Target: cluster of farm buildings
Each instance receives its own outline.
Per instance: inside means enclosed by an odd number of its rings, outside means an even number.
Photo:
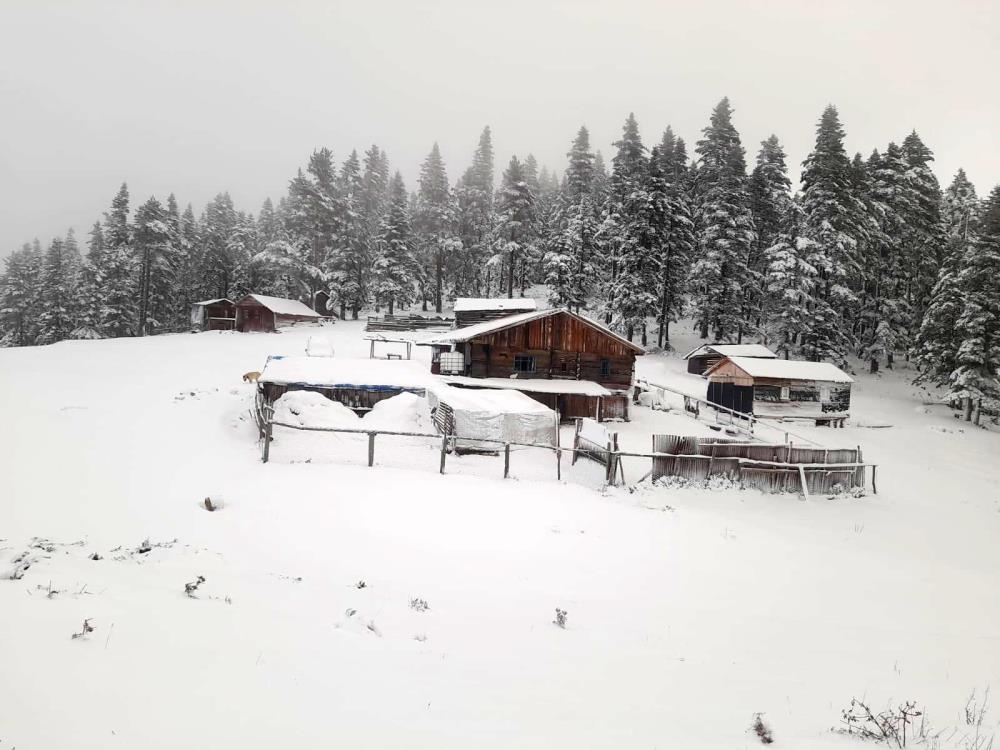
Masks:
[[[406,391],[431,399],[439,429],[453,430],[463,414],[520,415],[522,425],[546,413],[550,423],[584,417],[600,421],[629,419],[630,402],[638,398],[634,364],[644,349],[594,321],[565,309],[538,309],[533,299],[458,299],[454,308],[454,320],[429,319],[431,323],[450,327],[403,337],[392,320],[370,319],[367,337],[371,342],[370,360],[335,358],[332,351],[312,350],[305,356],[271,356],[258,379],[258,406],[270,406],[287,391],[312,390],[363,414],[380,401]],[[704,401],[718,408],[754,417],[801,418],[836,426],[849,416],[851,377],[831,364],[781,359],[761,344],[704,344],[686,355],[689,372],[704,376],[709,383]],[[320,320],[321,316],[301,302],[250,293],[238,302],[222,299],[196,303],[192,308],[192,326],[198,330],[274,331],[285,325]],[[430,372],[409,360],[412,345],[431,347]],[[376,346],[405,349],[376,358]]]

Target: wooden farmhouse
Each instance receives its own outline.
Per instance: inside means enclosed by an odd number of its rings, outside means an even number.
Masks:
[[[816,424],[832,424],[840,427],[849,415],[852,378],[834,365],[828,363],[732,356],[723,359],[708,369],[708,401],[738,412],[753,414],[758,417],[801,418],[815,420]]]
[[[690,352],[684,357],[687,361],[687,372],[694,374],[704,374],[713,366],[726,357],[737,356],[770,359],[776,359],[777,355],[766,347],[760,344],[703,344]]]
[[[432,346],[432,373],[445,376],[452,385],[519,390],[559,413],[562,418],[589,417],[599,419],[628,418],[628,391],[632,384],[636,357],[644,353],[643,349],[595,322],[566,310],[554,309],[516,314],[447,332],[421,343]]]
[[[192,303],[191,308],[191,325],[193,331],[228,330],[234,330],[236,326],[236,304],[228,299],[222,298]]]
[[[529,298],[457,298],[454,305],[455,329],[494,320],[514,314],[536,311],[537,307],[536,300]]]
[[[322,316],[301,302],[295,300],[273,297],[257,294],[249,294],[236,303],[236,330],[243,332],[275,332],[279,326],[290,325],[299,322],[317,322]]]

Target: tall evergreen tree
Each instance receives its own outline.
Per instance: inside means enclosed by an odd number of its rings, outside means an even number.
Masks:
[[[135,258],[132,243],[132,228],[129,222],[129,196],[127,185],[123,184],[113,200],[110,212],[105,214],[103,247],[100,258],[102,266],[97,270],[100,281],[100,297],[98,315],[99,330],[103,336],[112,337],[133,335],[137,311],[135,300],[136,276]]]
[[[426,270],[424,278],[428,281],[421,288],[424,310],[432,294],[436,313],[441,313],[446,284],[446,270],[452,255],[459,250],[460,242],[456,235],[456,212],[443,160],[436,142],[422,165],[417,196],[415,224],[418,253]]]
[[[513,155],[503,175],[502,185],[499,193],[494,245],[495,249],[493,264],[505,270],[507,298],[513,297],[515,275],[518,264],[522,262],[529,249],[534,238],[532,234],[535,217],[535,198],[526,181],[523,166],[517,157]]]
[[[759,330],[778,308],[776,300],[767,294],[765,281],[770,260],[768,250],[777,243],[785,225],[785,217],[791,205],[790,186],[784,152],[776,135],[762,141],[755,168],[751,174],[749,186],[750,202],[756,234],[748,260],[748,282],[744,287],[743,296],[745,309],[756,318],[756,326]]]
[[[387,306],[388,312],[391,316],[398,307],[410,304],[413,300],[414,282],[417,271],[417,262],[413,253],[413,239],[410,222],[407,192],[401,174],[397,171],[391,181],[389,192],[389,203],[381,224],[377,253],[373,266],[373,286],[376,299]]]
[[[43,271],[43,257],[37,240],[33,243],[27,243],[4,259],[5,271],[0,280],[0,343],[4,346],[27,346],[35,343],[38,335],[38,310],[41,304],[40,297],[41,278]]]

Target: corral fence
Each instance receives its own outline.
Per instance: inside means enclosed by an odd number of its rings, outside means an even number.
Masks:
[[[807,497],[811,494],[827,494],[838,489],[848,490],[866,487],[866,468],[870,466],[872,489],[876,493],[876,465],[864,463],[860,446],[852,449],[832,449],[796,446],[792,443],[771,444],[742,442],[720,438],[667,435],[652,435],[652,480],[667,476],[676,476],[695,481],[705,480],[712,476],[729,476],[745,487],[768,492],[798,492]]]
[[[382,316],[368,316],[366,320],[365,332],[383,331],[387,332],[396,331],[430,330],[451,328],[454,322],[453,318],[419,316],[415,315],[386,315]]]
[[[274,426],[301,431],[367,435],[367,458],[369,468],[375,465],[376,437],[380,435],[434,439],[440,441],[439,473],[445,474],[448,453],[456,452],[457,441],[478,444],[503,456],[503,478],[510,478],[511,448],[536,448],[551,451],[555,457],[556,479],[562,480],[562,453],[571,453],[573,465],[580,455],[605,466],[605,485],[613,485],[625,482],[621,462],[622,456],[652,459],[652,469],[643,478],[650,477],[654,480],[668,476],[677,476],[696,481],[715,476],[729,476],[745,487],[768,492],[798,492],[807,498],[812,494],[826,494],[841,489],[866,488],[866,467],[871,467],[871,487],[877,495],[876,465],[863,463],[860,449],[833,449],[798,447],[792,444],[747,443],[719,438],[666,435],[652,435],[652,452],[646,453],[620,450],[616,433],[610,433],[600,424],[593,422],[603,432],[599,434],[582,419],[578,421],[572,449],[546,443],[532,443],[424,432],[340,427],[314,427],[275,421],[273,407],[264,405],[258,425],[260,429],[262,462],[268,463]]]

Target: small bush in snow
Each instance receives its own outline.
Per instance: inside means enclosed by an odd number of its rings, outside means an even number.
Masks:
[[[858,699],[852,699],[849,707],[842,710],[841,722],[847,729],[840,729],[844,733],[886,743],[893,747],[901,749],[906,747],[908,740],[916,740],[925,737],[925,728],[922,721],[918,726],[913,726],[915,718],[923,716],[923,712],[916,709],[916,702],[908,701],[896,708],[891,707],[877,714],[872,711],[868,704]]]
[[[428,610],[429,606],[426,600],[419,598],[411,599],[409,604],[410,608],[418,612],[424,612]]]
[[[184,589],[187,596],[191,598],[198,598],[194,595],[198,589],[206,580],[204,576],[199,575],[195,581],[186,583]]]
[[[81,628],[80,632],[76,632],[71,635],[71,639],[81,639],[86,637],[89,633],[93,632],[95,628],[90,624],[91,620],[89,618],[84,620]]]
[[[556,615],[553,624],[556,624],[559,628],[565,629],[567,620],[567,611],[559,608],[555,608]]]
[[[770,727],[766,725],[762,718],[763,714],[759,713],[754,714],[754,719],[751,728],[763,744],[770,744],[774,742]]]
[[[358,589],[363,589],[367,587],[367,583],[363,580],[359,580],[354,586]]]

